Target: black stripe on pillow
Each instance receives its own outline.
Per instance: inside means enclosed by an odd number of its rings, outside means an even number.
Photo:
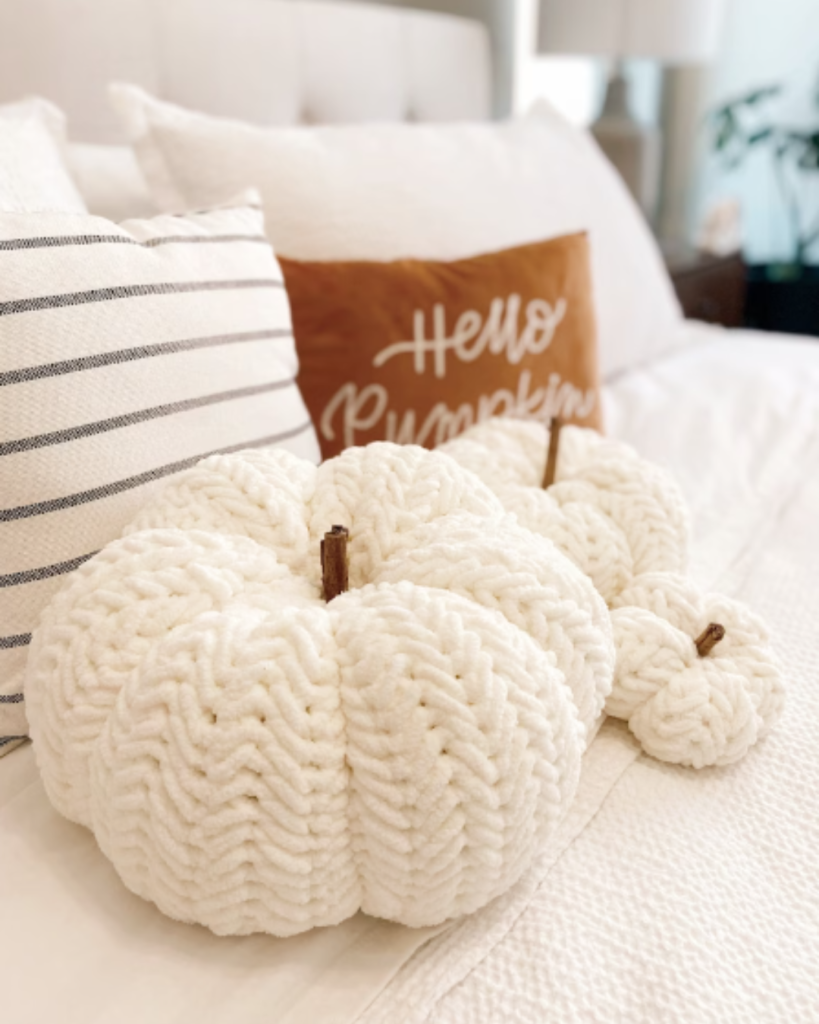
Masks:
[[[86,234],[84,235],[46,236],[16,239],[0,240],[0,251],[14,251],[73,246],[87,246],[99,244],[118,244],[133,245],[148,248],[169,244],[227,243],[242,242],[262,243],[269,244],[268,239],[262,234],[195,235],[159,236],[142,241],[122,235]]]
[[[23,693],[16,693],[14,694],[0,695],[0,704],[15,704],[24,702],[24,697]]]
[[[0,748],[12,742],[28,739],[28,737],[24,736],[9,736],[0,738]]]
[[[247,398],[292,386],[295,382],[293,378],[212,394],[174,403],[170,403],[62,430],[0,443],[0,457],[89,437],[150,420],[193,410],[215,404]]]
[[[0,576],[0,588],[12,587],[42,580],[69,573],[93,557],[98,552],[94,551],[62,562],[47,566],[17,572]]]
[[[282,279],[250,279],[248,280],[184,282],[164,282],[160,283],[110,287],[85,291],[33,297],[28,299],[19,299],[0,303],[0,316],[41,311],[46,309],[61,308],[99,302],[141,297],[206,291],[275,288],[284,288]]]
[[[0,387],[40,379],[148,358],[203,348],[262,340],[292,339],[293,335],[289,328],[229,333],[136,347],[25,368],[0,373]]]
[[[49,513],[102,499],[156,480],[191,467],[203,459],[218,454],[228,454],[250,448],[272,445],[297,436],[312,429],[312,421],[308,419],[299,426],[277,434],[219,449],[147,471],[147,472],[86,491],[48,501],[7,509],[0,509],[0,522],[7,522]],[[4,646],[1,637],[0,647]],[[16,646],[14,643],[5,646]]]
[[[0,637],[0,650],[26,646],[30,645],[32,634],[30,633]]]

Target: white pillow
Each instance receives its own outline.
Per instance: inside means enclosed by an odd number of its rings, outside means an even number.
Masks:
[[[0,665],[0,754],[9,749],[26,731],[21,678],[27,645],[41,610],[69,573],[119,534],[154,490],[172,475],[214,452],[277,445],[318,463],[320,450],[296,382],[297,364],[289,308],[279,266],[264,236],[260,209],[241,206],[185,216],[165,216],[117,225],[97,217],[64,213],[0,214]]]
[[[0,106],[0,211],[58,210],[84,212],[86,207],[69,173],[64,160],[65,128],[63,114],[54,106],[43,99],[31,98],[19,102]]]
[[[260,128],[189,112],[154,99],[135,86],[112,85],[111,99],[122,116],[157,202],[166,210],[207,204],[249,185],[258,187],[263,195],[268,233],[283,256],[312,260],[421,258],[454,259],[581,230],[590,231],[603,372],[608,374],[642,361],[672,344],[681,313],[655,241],[620,178],[584,134],[555,117],[499,124],[465,123],[449,125],[390,124],[297,128]]]
[[[159,212],[132,149],[128,146],[82,143],[70,142],[67,147],[67,162],[80,193],[90,213],[118,222],[128,219],[150,217]]]

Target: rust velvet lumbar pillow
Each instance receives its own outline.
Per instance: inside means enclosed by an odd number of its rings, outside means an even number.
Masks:
[[[587,235],[575,234],[451,262],[408,259],[394,261],[306,262],[280,258],[290,302],[301,369],[300,385],[318,432],[325,459],[348,446],[382,440],[433,447],[492,415],[512,415],[547,420],[556,415],[568,422],[601,427],[596,337]]]

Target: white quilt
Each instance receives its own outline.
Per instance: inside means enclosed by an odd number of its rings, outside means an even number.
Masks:
[[[60,819],[47,804],[27,747],[4,759],[0,776],[0,1005],[4,1018],[17,1024],[109,1024],[185,1024],[189,1021],[294,1024],[499,1024],[530,1021],[677,1024],[819,1021],[819,629],[819,344],[690,327],[687,347],[613,383],[607,394],[609,430],[678,472],[694,510],[695,575],[748,602],[770,621],[788,676],[787,711],[771,736],[735,767],[695,772],[641,757],[622,724],[607,723],[587,756],[580,797],[551,848],[516,888],[483,911],[443,931],[415,932],[358,917],[342,926],[291,939],[218,939],[201,929],[176,925],[123,889],[87,832]]]

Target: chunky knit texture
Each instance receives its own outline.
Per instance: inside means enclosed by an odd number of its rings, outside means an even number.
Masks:
[[[35,751],[49,797],[62,814],[91,828],[127,886],[178,920],[200,922],[220,934],[291,934],[340,921],[359,910],[411,925],[434,924],[474,910],[508,889],[530,864],[574,797],[587,731],[609,694],[615,654],[607,609],[590,583],[551,543],[512,522],[490,490],[444,454],[381,443],[347,452],[317,469],[278,449],[212,457],[175,479],[121,538],[77,570],[47,610],[33,640],[26,685]],[[328,604],[320,598],[318,542],[336,522],[350,527],[350,591]]]
[[[661,468],[639,457],[629,445],[602,437],[593,431],[575,427],[562,428],[555,483],[545,491],[542,486],[549,435],[542,423],[496,417],[474,427],[439,448],[481,478],[525,528],[550,538],[576,565],[589,575],[608,604],[636,577],[647,571],[684,572],[688,558],[688,515],[685,501],[675,480]]]
[[[318,467],[278,449],[210,457],[176,478],[157,500],[144,509],[126,530],[127,534],[153,527],[195,528],[248,536],[274,551],[281,561],[296,572],[316,579],[319,572],[318,544],[326,531],[336,524],[347,525],[351,534],[350,561],[350,586],[359,586],[370,578],[374,565],[388,556],[415,527],[459,511],[489,518],[502,515],[504,509],[496,496],[469,473],[462,472],[444,455],[414,446],[400,446],[383,442],[348,450]]]
[[[549,432],[537,422],[498,418],[480,424],[439,448],[480,477],[525,528],[548,537],[591,578],[611,609],[617,660],[614,687],[605,702],[606,713],[626,720],[646,752],[661,760],[696,767],[730,764],[743,756],[777,718],[783,699],[782,683],[761,622],[744,607],[719,595],[703,595],[682,573],[687,562],[688,516],[682,493],[672,477],[625,445],[580,428],[564,427],[561,432],[556,481],[547,489],[542,488]],[[700,657],[694,641],[711,622],[725,627],[727,635],[706,657]]]
[[[646,573],[615,599],[612,615],[617,655],[614,687],[606,703],[607,713],[626,720],[647,753],[662,760],[698,768],[735,763],[768,731],[782,709],[784,697],[779,669],[770,649],[765,625],[743,605],[719,594],[702,594],[689,579],[668,573]],[[699,655],[694,641],[711,622],[724,626],[726,635],[704,658]]]
[[[565,677],[584,728],[589,732],[601,713],[611,686],[614,649],[609,612],[590,580],[556,549],[552,542],[520,527],[511,516],[495,524],[471,515],[456,515],[421,527],[406,535],[399,550],[382,564],[373,576],[374,580],[395,583],[406,580],[460,594],[499,612],[529,635],[550,654]]]

